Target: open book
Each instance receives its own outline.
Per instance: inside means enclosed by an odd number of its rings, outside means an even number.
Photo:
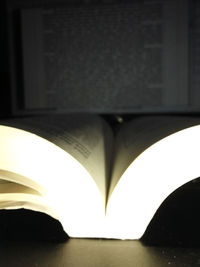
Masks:
[[[62,114],[27,118],[20,118],[1,122],[0,131],[0,209],[7,209],[24,208],[46,213],[60,221],[67,234],[72,237],[94,237],[128,239],[138,239],[142,236],[156,211],[169,194],[182,185],[200,176],[200,166],[199,162],[200,154],[200,119],[184,117],[156,116],[137,117],[128,122],[122,123],[113,131],[107,122],[97,115],[79,114],[60,115]]]

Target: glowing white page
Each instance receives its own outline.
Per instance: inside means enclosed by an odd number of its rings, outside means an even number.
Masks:
[[[104,219],[105,209],[102,197],[96,183],[87,170],[75,159],[71,155],[52,143],[40,137],[22,130],[5,126],[0,126],[0,145],[1,149],[0,162],[0,170],[9,171],[13,173],[19,174],[24,177],[29,177],[22,183],[29,187],[29,180],[35,182],[33,184],[39,185],[47,191],[43,195],[45,201],[51,209],[55,211],[56,215],[60,220],[66,232],[71,236],[95,237],[100,236],[102,221]]]
[[[182,185],[200,176],[200,166],[199,162],[200,154],[200,126],[195,126],[182,130],[159,141],[146,150],[139,156],[135,160],[128,168],[117,184],[109,200],[107,208],[107,220],[108,226],[107,235],[110,237],[126,239],[139,239],[142,235],[156,211],[164,200],[175,190]]]

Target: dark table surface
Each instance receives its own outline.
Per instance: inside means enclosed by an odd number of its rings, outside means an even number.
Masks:
[[[189,248],[156,246],[145,246],[139,241],[104,240],[96,239],[91,240],[85,239],[70,239],[63,243],[35,242],[3,242],[0,246],[0,266],[18,267],[19,266],[50,266],[74,266],[88,267],[93,266],[122,266],[126,267],[130,266],[147,267],[154,266],[152,267],[163,266],[161,267],[170,266],[178,266],[183,267],[196,266],[200,266],[200,247]]]

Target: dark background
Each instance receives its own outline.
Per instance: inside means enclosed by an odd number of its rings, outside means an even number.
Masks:
[[[1,4],[1,60],[0,65],[2,89],[1,108],[1,114],[6,113],[13,116],[55,112],[87,112],[107,114],[192,113],[199,113],[199,82],[200,68],[199,33],[200,25],[199,20],[200,6],[199,1],[175,0],[122,1],[118,0],[44,0],[40,1],[22,0],[3,0]]]

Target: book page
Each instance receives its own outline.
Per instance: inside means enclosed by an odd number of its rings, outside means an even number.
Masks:
[[[111,157],[112,149],[112,134],[111,130],[105,121],[98,116],[92,115],[71,114],[67,115],[60,114],[58,115],[52,115],[27,118],[22,118],[10,121],[6,121],[6,125],[19,128],[36,134],[48,140],[66,151],[82,164],[88,171],[94,179],[99,188],[103,198],[106,196],[107,186],[110,170],[109,162]]]
[[[7,170],[0,169],[0,183],[2,187],[2,184],[6,184],[7,183],[9,185],[18,183],[17,184],[19,185],[23,187],[23,186],[32,190],[36,192],[41,195],[45,195],[46,191],[46,189],[39,184],[34,181],[29,179],[28,177],[24,177],[24,176],[17,173],[12,172]]]
[[[38,5],[34,9],[29,5],[22,5],[19,13],[20,19],[20,31],[22,38],[22,54],[24,94],[23,100],[25,111],[41,109],[55,109],[68,111],[89,111],[103,113],[123,113],[168,111],[169,110],[175,111],[188,106],[188,99],[189,60],[188,53],[189,49],[188,34],[188,0],[181,0],[166,1],[160,0],[154,1],[150,0],[142,1],[97,1],[95,5],[90,1],[80,1],[80,5],[52,5]]]
[[[200,173],[199,156],[200,158],[200,118],[182,117],[158,116],[150,117],[137,118],[123,127],[118,136],[118,146],[116,149],[116,156],[112,183],[110,197],[107,208],[107,214],[109,234],[116,237],[121,238],[137,239],[141,237],[154,214],[166,197],[183,184],[198,177]]]
[[[156,142],[169,135],[173,133],[188,127],[199,124],[200,120],[198,118],[194,118],[181,116],[139,116],[131,121],[123,124],[122,125],[117,135],[115,143],[114,154],[115,154],[114,158],[113,169],[110,188],[109,191],[110,196],[112,192],[117,183],[124,172],[133,161],[145,150]]]
[[[0,127],[0,144],[1,150],[4,156],[0,158],[0,169],[13,173],[20,174],[20,176],[27,178],[27,182],[23,179],[23,184],[29,186],[30,180],[35,190],[35,185],[39,185],[44,191],[43,196],[49,207],[56,212],[57,219],[59,219],[68,235],[74,237],[96,237],[103,236],[102,229],[105,217],[105,205],[107,194],[108,172],[108,164],[112,149],[112,135],[109,127],[99,116],[74,114],[64,115],[57,115],[28,118],[22,118],[14,120],[6,121]],[[20,177],[16,175],[16,180]]]
[[[0,179],[0,209],[16,209],[23,208],[30,209],[36,211],[44,212],[53,217],[56,219],[57,217],[56,213],[49,207],[48,202],[45,201],[45,197],[44,197],[37,191],[24,185],[13,182],[11,182],[7,180]]]
[[[41,196],[41,194],[37,191],[33,189],[17,183],[8,181],[6,180],[0,179],[0,194],[16,193],[31,194]]]

